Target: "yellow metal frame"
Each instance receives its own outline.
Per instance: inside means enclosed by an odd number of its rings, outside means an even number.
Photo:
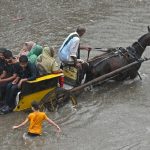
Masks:
[[[31,94],[24,96],[20,99],[18,104],[14,109],[13,111],[20,111],[31,108],[31,104],[33,100],[34,101],[40,102],[45,95],[54,90],[57,86],[56,84],[56,86],[48,89],[44,90]],[[28,83],[35,84],[33,83],[39,82],[41,81],[50,79],[61,76],[62,75],[64,74],[60,73],[58,74],[52,74],[37,78],[37,79],[32,81],[28,81]]]
[[[43,97],[50,92],[56,88],[57,87],[45,90],[38,92],[25,96],[21,99],[20,99],[18,104],[15,108],[14,111],[20,111],[25,110],[31,108],[31,104],[33,100],[34,101],[40,102]]]
[[[64,74],[64,76],[76,81],[77,77],[77,69],[73,67],[69,67],[71,68],[64,68],[63,72]]]
[[[64,73],[61,73],[57,74],[52,74],[43,76],[36,79],[32,81],[28,81],[29,83],[33,83],[38,82],[45,80],[50,79],[64,75],[62,74]]]

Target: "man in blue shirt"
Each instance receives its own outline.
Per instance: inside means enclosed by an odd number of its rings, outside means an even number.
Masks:
[[[83,62],[79,57],[80,57],[79,55],[80,51],[78,50],[82,49],[90,51],[91,49],[91,47],[84,46],[80,46],[80,37],[82,37],[86,31],[87,30],[83,27],[81,27],[79,26],[76,30],[76,32],[71,33],[65,40],[59,50],[58,55],[60,60],[63,64],[74,65],[74,67],[78,67],[82,65],[79,64]]]
[[[81,37],[85,34],[86,30],[84,27],[79,26],[76,30],[76,32],[71,33],[65,40],[59,50],[58,55],[61,62],[61,69],[63,69],[63,66],[72,66],[78,69],[76,84],[79,85],[84,77],[88,69],[88,64],[82,60],[80,58],[80,49],[86,50],[89,51],[91,50],[91,47],[85,46],[81,46],[80,43],[80,37]]]

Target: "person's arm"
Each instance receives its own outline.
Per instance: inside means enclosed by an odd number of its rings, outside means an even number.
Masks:
[[[42,55],[39,55],[36,60],[36,63],[41,62],[42,62]]]
[[[29,80],[26,78],[22,79],[21,79],[18,84],[18,88],[20,89],[23,82],[25,82]]]
[[[64,70],[60,69],[56,71],[52,71],[53,74],[56,74],[63,73],[63,71]]]
[[[54,60],[51,67],[51,72],[55,74],[62,73],[63,72],[61,68],[60,70],[58,64],[56,61],[57,60]]]
[[[71,56],[71,57],[73,60],[75,68],[77,64],[77,58],[75,56]]]
[[[20,77],[17,76],[12,82],[12,84],[17,84],[19,81]]]
[[[80,39],[76,37],[74,37],[71,42],[70,51],[70,56],[72,59],[74,63],[74,66],[76,66],[77,62],[77,53],[79,45],[79,43]]]
[[[1,80],[2,79],[6,77],[6,71],[3,70],[2,74],[0,76]]]
[[[61,130],[59,126],[53,121],[49,118],[47,116],[46,119],[47,120],[49,124],[51,124],[57,128],[58,132],[61,132]]]
[[[81,63],[77,61],[77,58],[73,56],[70,57],[73,59],[74,63],[74,67],[78,68],[82,68]]]
[[[34,64],[30,64],[30,67],[31,75],[28,79],[29,81],[34,80],[36,79],[37,75],[37,69],[35,65]]]
[[[14,80],[17,76],[17,74],[13,74],[12,76],[7,78],[1,79],[0,83],[1,81],[1,83],[8,82]]]
[[[16,129],[20,127],[25,125],[29,120],[30,119],[26,118],[25,121],[24,121],[20,124],[16,126],[13,126],[13,129]]]
[[[80,46],[79,48],[82,50],[86,50],[90,51],[92,48],[89,46]]]

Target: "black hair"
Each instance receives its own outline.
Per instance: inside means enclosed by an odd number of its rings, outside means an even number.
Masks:
[[[28,61],[28,59],[26,55],[22,55],[21,57],[20,55],[19,62],[22,63],[27,63]]]
[[[7,49],[2,47],[0,47],[0,53],[4,53]]]
[[[86,32],[86,28],[81,26],[78,26],[76,30],[77,33],[84,32]]]
[[[3,54],[5,55],[3,56],[7,59],[9,59],[13,57],[13,55],[11,51],[6,49]]]
[[[31,104],[31,105],[35,110],[39,110],[39,103],[35,101],[34,100]]]

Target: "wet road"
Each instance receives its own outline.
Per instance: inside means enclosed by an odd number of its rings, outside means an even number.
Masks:
[[[48,115],[60,125],[62,129],[62,133],[59,135],[55,135],[55,129],[44,122],[44,135],[34,140],[30,139],[23,139],[23,136],[26,131],[27,126],[15,131],[11,129],[12,126],[21,122],[27,115],[27,113],[21,112],[0,116],[0,149],[5,150],[50,150],[108,150],[150,150],[150,98],[149,86],[150,66],[149,62],[143,62],[140,72],[143,80],[136,79],[131,81],[127,81],[120,83],[111,82],[106,85],[96,87],[90,91],[85,92],[78,97],[79,107],[75,110],[73,109],[70,103],[69,103],[55,113],[48,113]],[[75,30],[78,25],[85,25],[88,31],[82,39],[82,43],[90,45],[93,47],[126,47],[130,45],[140,37],[147,32],[147,25],[149,25],[150,12],[149,8],[150,2],[149,0],[95,0],[74,0],[70,1],[64,0],[41,0],[43,1],[35,0],[30,1],[16,0],[0,0],[0,47],[6,47],[13,50],[16,54],[22,46],[23,42],[31,40],[36,41],[41,44],[48,44],[57,48],[62,43],[64,38],[71,32]],[[150,57],[150,48],[147,48],[144,54],[144,56]],[[91,53],[91,57],[101,52],[93,50]],[[86,52],[82,52],[82,57],[86,58],[87,54]],[[15,19],[20,18],[20,20]]]

